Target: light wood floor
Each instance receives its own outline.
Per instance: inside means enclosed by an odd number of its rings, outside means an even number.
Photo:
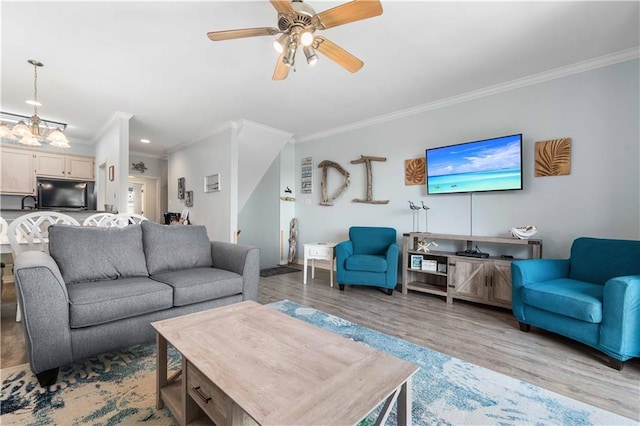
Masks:
[[[406,297],[395,291],[391,297],[373,288],[347,286],[344,292],[330,287],[328,271],[316,269],[316,280],[309,279],[307,286],[302,286],[302,272],[292,273],[260,279],[259,302],[264,304],[286,299],[333,314],[348,320],[519,379],[624,416],[640,421],[640,358],[627,361],[623,371],[619,372],[607,366],[601,353],[584,345],[534,328],[530,333],[521,333],[511,311],[458,301],[448,306],[442,298],[411,292]],[[3,289],[1,316],[1,352],[0,364],[2,368],[27,362],[22,327],[15,323],[15,291],[10,283]]]

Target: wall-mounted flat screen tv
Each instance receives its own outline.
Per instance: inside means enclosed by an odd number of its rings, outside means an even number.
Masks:
[[[426,182],[428,194],[441,194],[475,192],[514,190],[519,190],[523,189],[522,166],[522,134],[511,135],[442,147],[426,149]]]

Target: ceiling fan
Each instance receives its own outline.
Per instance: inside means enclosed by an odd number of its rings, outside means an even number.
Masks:
[[[257,36],[281,35],[273,44],[276,51],[280,53],[273,76],[273,80],[282,80],[287,77],[290,69],[295,63],[296,49],[301,46],[309,64],[314,65],[318,60],[316,50],[354,74],[365,65],[362,61],[323,36],[313,35],[316,31],[323,30],[345,24],[381,15],[383,11],[379,0],[355,0],[319,13],[314,12],[313,8],[299,0],[269,0],[278,13],[278,28],[270,27],[253,28],[208,32],[208,37],[213,41],[218,41]]]

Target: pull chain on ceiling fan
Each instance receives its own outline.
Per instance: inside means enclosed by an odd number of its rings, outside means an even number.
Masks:
[[[288,76],[289,70],[295,63],[296,50],[301,46],[308,63],[313,66],[318,60],[316,51],[353,73],[361,69],[364,64],[361,60],[324,37],[314,35],[315,31],[322,30],[381,15],[383,11],[379,0],[355,0],[317,14],[311,7],[300,0],[269,0],[278,13],[278,28],[270,27],[253,28],[208,32],[208,37],[213,41],[220,41],[241,38],[261,36],[269,36],[281,34],[273,43],[275,49],[280,55],[273,76],[273,80],[283,80]]]

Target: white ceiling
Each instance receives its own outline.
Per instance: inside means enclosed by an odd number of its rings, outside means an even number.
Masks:
[[[621,51],[639,47],[640,2],[481,2],[431,1],[382,1],[384,15],[322,31],[323,35],[366,62],[364,68],[353,75],[321,55],[319,64],[310,68],[298,51],[296,69],[285,81],[271,81],[277,55],[271,45],[275,36],[212,42],[205,36],[208,31],[276,25],[276,12],[268,1],[158,2],[2,2],[1,110],[28,115],[33,111],[24,101],[33,97],[33,68],[26,61],[33,58],[45,63],[38,76],[38,98],[43,104],[38,113],[43,118],[68,123],[67,135],[72,143],[91,143],[116,111],[132,113],[130,150],[161,156],[173,147],[198,139],[226,121],[244,119],[293,133],[298,138],[357,122]],[[307,1],[318,13],[343,2]],[[151,145],[140,144],[141,137],[151,139]]]

